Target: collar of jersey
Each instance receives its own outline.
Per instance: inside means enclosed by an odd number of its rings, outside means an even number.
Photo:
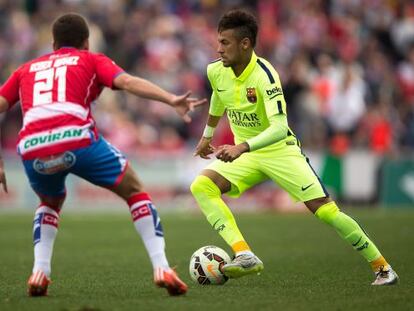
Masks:
[[[257,57],[254,51],[252,53],[251,59],[249,63],[243,71],[238,77],[236,77],[233,70],[231,69],[232,78],[243,82],[249,76],[253,70],[255,66],[257,61]]]
[[[57,51],[64,50],[72,50],[77,48],[70,46],[64,46],[60,47]]]

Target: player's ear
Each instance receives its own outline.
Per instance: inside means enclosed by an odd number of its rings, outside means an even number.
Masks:
[[[88,50],[89,50],[89,39],[85,39],[84,43],[83,44],[83,48],[81,49]]]
[[[242,39],[241,42],[241,46],[243,50],[245,50],[249,49],[249,48],[251,45],[250,39],[246,37]]]
[[[52,43],[53,50],[56,51],[58,48],[57,44],[54,40]]]

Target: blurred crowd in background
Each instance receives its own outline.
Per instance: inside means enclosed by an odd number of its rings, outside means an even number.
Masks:
[[[205,72],[208,63],[217,58],[216,48],[217,24],[222,14],[232,8],[246,8],[256,15],[260,25],[256,54],[269,60],[279,73],[287,103],[290,125],[306,149],[326,150],[338,155],[344,154],[351,148],[361,148],[383,155],[397,155],[414,151],[414,5],[413,1],[381,0],[274,0],[250,1],[185,0],[181,1],[141,0],[0,0],[0,84],[22,63],[51,51],[51,23],[61,13],[72,11],[83,14],[89,21],[91,32],[91,51],[104,52],[128,72],[148,79],[177,94],[190,90],[198,97],[210,97],[210,91]],[[105,91],[95,104],[95,115],[99,129],[111,142],[130,155],[149,153],[179,154],[193,148],[201,135],[206,119],[208,106],[195,111],[192,124],[184,124],[172,109],[162,104],[136,98],[121,92]],[[2,119],[2,149],[14,151],[21,120],[20,110],[16,106]],[[221,121],[215,140],[216,144],[233,142],[227,123]]]

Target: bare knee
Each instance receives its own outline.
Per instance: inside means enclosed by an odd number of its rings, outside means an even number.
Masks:
[[[126,200],[128,200],[132,195],[143,191],[143,185],[134,171],[131,167],[128,167],[121,182],[118,185],[111,189],[112,191],[122,198]]]
[[[208,177],[220,190],[220,191],[222,194],[226,193],[231,190],[231,183],[221,175],[215,171],[207,169],[206,169],[201,172],[201,175]]]
[[[59,213],[62,207],[66,197],[66,195],[65,195],[61,197],[49,197],[38,194],[39,197],[41,202],[41,205],[45,205],[56,211],[58,213]]]
[[[315,214],[315,213],[318,209],[320,207],[332,201],[329,197],[320,197],[322,198],[318,198],[314,199],[304,202],[306,206],[311,212]]]

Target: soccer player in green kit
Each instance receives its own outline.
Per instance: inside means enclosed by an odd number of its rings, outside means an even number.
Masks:
[[[233,261],[223,266],[224,273],[231,278],[257,273],[264,269],[262,261],[254,254],[241,233],[230,210],[220,196],[224,193],[232,197],[239,197],[244,191],[265,180],[271,179],[290,194],[293,199],[303,202],[318,219],[334,228],[336,232],[367,260],[375,273],[375,279],[372,285],[388,285],[397,283],[399,277],[356,221],[339,210],[337,204],[332,200],[302,152],[298,141],[288,126],[286,104],[278,74],[269,62],[255,55],[254,49],[258,28],[255,17],[249,13],[241,10],[233,10],[222,16],[218,26],[218,52],[221,58],[208,65],[207,73],[212,89],[212,93],[208,119],[203,135],[196,148],[194,155],[208,159],[214,152],[217,160],[206,167],[191,185],[191,191],[208,221],[232,249],[235,254]],[[220,119],[226,111],[235,140],[235,145],[223,145],[215,148],[210,144],[214,131]]]

